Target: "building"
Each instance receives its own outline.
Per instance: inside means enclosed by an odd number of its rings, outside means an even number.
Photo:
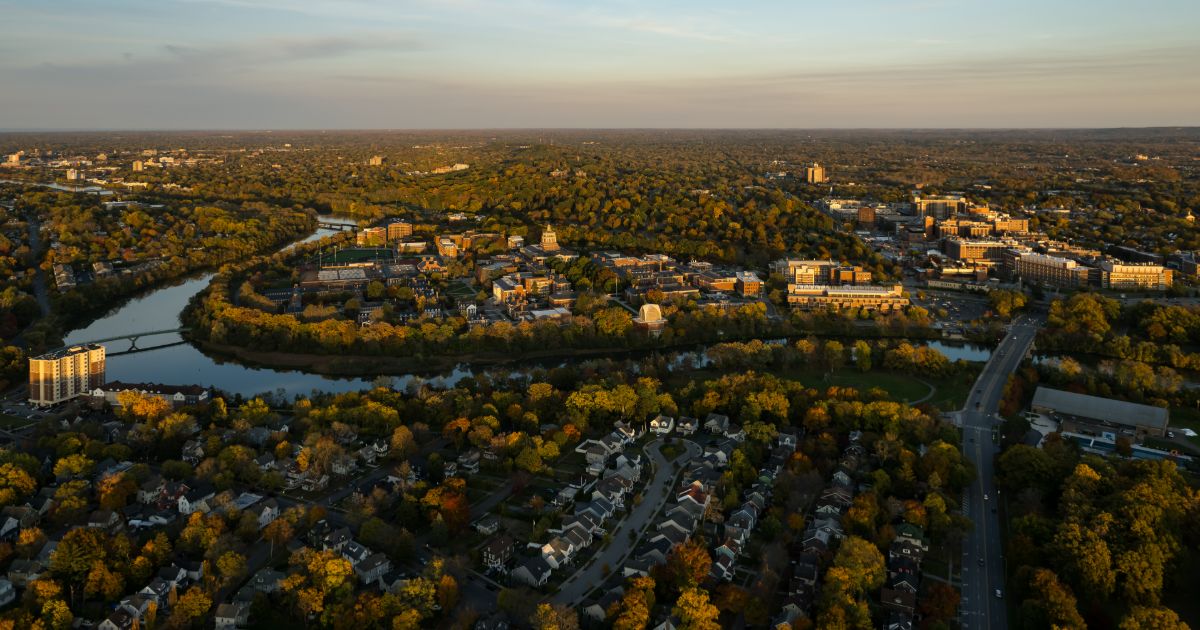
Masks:
[[[385,244],[387,239],[387,229],[382,227],[370,227],[359,232],[356,236],[356,242],[358,246],[381,246]]]
[[[854,308],[885,311],[899,310],[909,305],[909,299],[903,295],[903,287],[899,284],[884,286],[845,286],[788,284],[788,302],[792,307],[805,310],[818,309],[843,309]]]
[[[813,163],[805,169],[805,181],[810,184],[817,184],[826,182],[828,179],[825,169],[818,163]]]
[[[135,160],[132,165],[133,172],[140,172],[144,171],[144,162],[140,160]]]
[[[785,259],[772,263],[772,270],[785,276],[789,283],[803,285],[818,285],[869,284],[872,279],[872,274],[858,266],[846,265],[837,262],[825,260],[807,260]]]
[[[119,393],[126,391],[133,391],[145,396],[162,399],[174,407],[197,405],[209,401],[209,389],[197,385],[183,386],[148,383],[126,383],[115,381],[92,389],[88,392],[96,403],[106,402],[113,407],[120,407]]]
[[[860,226],[865,227],[874,227],[876,220],[876,208],[873,206],[864,204],[857,209],[857,220]]]
[[[634,324],[639,327],[652,331],[661,331],[665,326],[667,322],[663,317],[659,305],[651,303],[641,305],[637,316],[633,318]]]
[[[390,242],[399,240],[412,235],[414,230],[412,224],[406,221],[393,221],[387,225],[387,240]]]
[[[1072,288],[1087,286],[1089,278],[1089,269],[1074,260],[1042,254],[1032,253],[1024,253],[1015,257],[1013,261],[1013,274],[1025,282],[1056,287]]]
[[[955,260],[969,262],[978,262],[982,261],[997,262],[1003,260],[1005,251],[1012,247],[1011,244],[998,241],[976,240],[967,240],[956,238],[945,239],[943,246],[943,250],[946,255]]]
[[[753,271],[743,271],[736,274],[736,289],[739,294],[745,297],[756,297],[762,292],[762,281]]]
[[[84,346],[75,346],[31,358],[29,369],[29,402],[39,405],[51,405],[83,395],[105,384],[105,348],[97,344],[89,344]]]
[[[369,160],[369,166],[381,166],[384,164],[385,158],[379,155],[374,155]]]
[[[540,244],[542,251],[549,253],[550,252],[558,251],[561,248],[557,241],[557,236],[555,231],[548,225],[541,235]]]
[[[966,197],[959,195],[924,196],[918,195],[913,195],[912,202],[915,216],[925,217],[930,216],[936,219],[944,219],[967,211],[968,205]]]
[[[1063,423],[1063,431],[1103,436],[1108,433],[1115,437],[1121,433],[1160,437],[1164,436],[1169,425],[1169,411],[1165,408],[1081,394],[1038,386],[1030,407],[1034,412],[1055,415]]]
[[[1112,260],[1103,260],[1097,266],[1100,271],[1100,288],[1119,290],[1151,290],[1164,291],[1171,287],[1173,280],[1173,272],[1159,264],[1147,263],[1128,263]]]

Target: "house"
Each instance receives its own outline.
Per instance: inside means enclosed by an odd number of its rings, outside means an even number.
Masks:
[[[11,583],[18,587],[23,588],[30,582],[39,578],[45,570],[45,564],[34,559],[17,558],[10,563],[7,578]]]
[[[620,435],[623,441],[627,444],[631,443],[639,437],[639,432],[631,425],[622,421],[617,421],[614,426],[614,432]]]
[[[482,517],[474,523],[474,527],[479,533],[490,536],[498,531],[500,524],[499,518],[495,515],[490,514]]]
[[[255,591],[269,594],[277,592],[280,588],[282,582],[286,577],[284,573],[269,569],[262,569],[255,574],[249,582]]]
[[[195,488],[188,489],[183,495],[178,498],[177,507],[180,514],[189,515],[196,512],[207,513],[212,510],[209,503],[215,496],[215,489],[209,484],[200,481]]]
[[[616,588],[608,590],[597,600],[585,607],[582,612],[584,619],[593,624],[602,625],[607,617],[607,611],[615,604],[620,601],[624,594],[624,590],[621,586]]]
[[[276,463],[276,459],[273,453],[268,452],[257,457],[253,460],[254,462],[262,472],[267,472],[275,469]]]
[[[914,613],[916,601],[916,594],[903,590],[898,590],[884,587],[880,592],[880,602],[883,607],[890,611],[911,617]]]
[[[605,499],[594,499],[590,502],[576,507],[576,514],[589,513],[595,521],[602,523],[611,517],[615,511],[615,507]]]
[[[603,536],[605,532],[600,523],[593,514],[587,512],[563,517],[561,531],[567,531],[573,529],[578,529],[589,537]]]
[[[363,562],[372,554],[372,550],[354,540],[349,540],[343,547],[340,553],[345,559],[351,563],[352,567],[357,568],[359,564]]]
[[[552,502],[555,506],[565,506],[574,502],[579,490],[577,486],[569,485],[560,489],[556,494]]]
[[[110,533],[114,533],[120,530],[123,524],[120,516],[116,511],[103,509],[92,512],[89,516],[86,525],[88,528],[100,529]]]
[[[607,460],[609,453],[607,449],[600,443],[596,442],[587,447],[585,454],[585,459],[588,464],[602,464]]]
[[[344,548],[352,541],[352,536],[350,531],[347,527],[343,527],[330,532],[323,537],[321,544],[323,550],[329,550],[341,553]]]
[[[157,607],[163,608],[168,599],[172,587],[172,583],[159,577],[154,577],[148,585],[142,588],[138,593],[146,596],[153,600]]]
[[[676,430],[680,435],[687,436],[694,434],[698,429],[699,425],[699,421],[698,419],[685,416],[680,417],[676,426]]]
[[[473,449],[465,453],[459,455],[456,461],[459,467],[463,472],[473,474],[478,473],[480,469],[481,452],[477,449]]]
[[[231,629],[246,626],[249,622],[250,604],[246,602],[236,602],[232,603],[222,603],[217,607],[214,621],[216,629]]]
[[[617,476],[611,476],[602,480],[595,485],[591,496],[595,499],[604,499],[610,502],[618,509],[623,508],[623,500],[626,489]]]
[[[160,475],[154,474],[139,486],[137,497],[137,502],[148,505],[157,501],[160,497],[164,483],[164,478]]]
[[[255,516],[258,522],[258,527],[260,530],[264,528],[279,517],[280,511],[278,501],[272,497],[250,507],[247,511]]]
[[[709,413],[706,417],[704,426],[706,431],[713,434],[724,434],[728,431],[730,424],[728,416],[714,413]]]
[[[97,626],[98,630],[130,630],[134,627],[135,617],[123,608],[117,610]]]
[[[746,435],[743,429],[738,425],[731,425],[724,433],[725,437],[739,443],[744,442],[746,438]]]
[[[549,579],[553,570],[549,563],[540,556],[533,556],[519,564],[510,574],[510,578],[513,582],[536,588],[545,585]]]
[[[484,566],[488,568],[503,571],[513,554],[514,548],[514,542],[509,536],[502,534],[492,538],[488,543],[484,545],[481,551],[481,556]]]
[[[542,558],[554,569],[560,568],[569,562],[578,550],[569,540],[562,536],[556,536],[547,543],[541,546]]]
[[[182,448],[181,457],[184,461],[194,465],[204,458],[205,452],[202,442],[198,439],[193,439],[186,442]]]
[[[724,554],[720,554],[714,559],[711,566],[710,573],[716,579],[727,582],[732,580],[734,576],[734,558]]]
[[[793,430],[789,430],[785,429],[778,434],[777,438],[777,442],[780,447],[794,452],[798,445],[799,435]]]
[[[176,587],[183,586],[186,582],[188,578],[187,573],[182,567],[173,564],[158,570],[157,579],[161,579],[172,587]]]
[[[356,574],[363,583],[369,584],[378,581],[391,569],[391,565],[390,561],[385,554],[376,552],[371,554],[354,566],[354,570]]]
[[[38,523],[40,516],[39,512],[31,507],[25,506],[8,506],[0,510],[0,539],[15,541],[21,530],[30,528]]]
[[[670,433],[674,430],[675,422],[673,417],[659,415],[651,420],[649,425],[650,431],[658,435],[666,435]]]

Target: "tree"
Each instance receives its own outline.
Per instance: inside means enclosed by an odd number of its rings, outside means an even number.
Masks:
[[[192,587],[179,597],[172,609],[172,613],[170,617],[170,624],[174,627],[185,627],[206,616],[212,605],[212,599],[202,588]]]
[[[954,618],[961,598],[959,593],[954,587],[942,582],[934,582],[929,587],[926,594],[920,601],[920,609],[925,618],[935,622],[948,622]]]
[[[620,600],[614,603],[606,613],[613,622],[613,630],[644,630],[650,619],[650,615],[655,603],[655,582],[652,577],[640,576],[631,579],[625,592]]]
[[[223,583],[227,585],[244,576],[247,570],[247,562],[245,557],[238,553],[233,551],[228,551],[221,555],[217,561],[217,569],[223,579]]]
[[[534,630],[579,630],[578,614],[574,609],[562,604],[541,603],[538,607],[530,622]]]
[[[61,458],[54,464],[54,474],[59,477],[66,477],[77,478],[85,476],[91,473],[94,464],[92,460],[81,454],[73,454]]]
[[[390,454],[400,459],[408,459],[417,452],[417,446],[411,429],[406,426],[402,425],[396,427],[393,432],[391,439],[391,447]]]
[[[270,543],[270,554],[273,559],[274,555],[274,550],[277,546],[282,548],[293,537],[294,533],[292,525],[287,519],[281,518],[276,518],[264,528],[263,533],[264,538]]]
[[[669,582],[681,589],[698,585],[707,577],[711,569],[712,561],[706,547],[696,538],[676,547],[669,554],[663,569],[661,581]]]
[[[37,488],[36,480],[24,469],[10,462],[0,464],[0,507],[12,505],[33,493]]]
[[[681,630],[719,630],[721,626],[717,620],[720,613],[716,606],[710,603],[708,593],[703,589],[696,587],[683,589],[671,613],[681,620],[677,627]]]
[[[865,341],[859,340],[854,343],[854,358],[857,368],[862,372],[869,372],[872,366],[871,353],[871,346]]]
[[[1134,606],[1126,616],[1120,621],[1119,630],[1186,630],[1189,626],[1182,621],[1174,611],[1163,607],[1152,607]]]
[[[845,570],[847,579],[846,588],[848,593],[859,595],[881,588],[886,575],[884,559],[878,548],[868,541],[856,536],[848,536],[841,544],[833,561],[833,566]]]
[[[1029,627],[1054,627],[1066,630],[1082,630],[1087,627],[1077,609],[1076,600],[1069,587],[1061,583],[1057,575],[1049,569],[1037,568],[1031,575],[1029,586],[1031,597],[1023,601],[1020,608],[1021,617]]]
[[[120,596],[124,585],[124,581],[120,574],[110,571],[102,560],[95,560],[86,578],[84,592],[87,597],[100,596],[107,600],[113,600]]]

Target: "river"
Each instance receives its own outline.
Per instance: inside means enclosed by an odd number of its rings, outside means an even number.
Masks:
[[[375,378],[342,378],[282,369],[252,367],[208,356],[189,344],[184,343],[158,349],[108,357],[107,378],[111,381],[186,385],[197,384],[248,397],[262,393],[282,392],[289,398],[316,390],[330,392],[356,391],[372,387],[379,380]],[[157,289],[123,304],[107,315],[85,327],[71,331],[66,337],[66,343],[71,344],[135,333],[176,328],[180,326],[179,316],[192,297],[206,288],[213,274],[205,273],[170,286]],[[476,372],[469,365],[460,365],[450,372],[431,376],[406,375],[383,378],[391,386],[402,387],[417,379],[438,386],[448,386]],[[928,343],[952,360],[985,361],[990,357],[990,350],[983,347],[934,341]],[[177,333],[144,338],[138,341],[142,348],[182,341]],[[686,356],[692,365],[703,365],[707,360],[701,348]],[[309,242],[338,232],[321,229],[297,243]],[[107,344],[110,352],[121,352],[127,348],[125,340]],[[322,217],[321,221],[354,224],[354,219]],[[565,363],[557,360],[543,360],[531,364],[548,367]]]

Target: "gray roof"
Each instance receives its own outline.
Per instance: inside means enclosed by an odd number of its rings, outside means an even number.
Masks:
[[[1167,409],[1159,407],[1081,394],[1038,386],[1031,406],[1050,409],[1062,414],[1123,425],[1153,427],[1165,429],[1169,422],[1169,413]]]

